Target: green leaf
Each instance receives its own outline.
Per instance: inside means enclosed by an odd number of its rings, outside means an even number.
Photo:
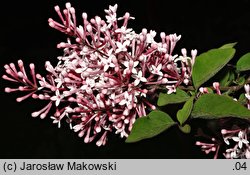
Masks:
[[[191,132],[191,126],[187,124],[183,125],[185,126],[179,126],[179,128],[182,132],[187,134]]]
[[[245,71],[250,70],[250,52],[246,54],[241,57],[238,61],[236,65],[237,70],[240,71]]]
[[[242,104],[243,105],[244,103],[245,105],[247,101],[246,97],[244,93],[242,93],[239,97],[238,102]]]
[[[232,43],[229,43],[224,45],[219,48],[220,49],[232,48],[238,43],[236,42]]]
[[[232,84],[233,81],[234,83],[235,77],[235,72],[231,71],[230,72],[229,79],[227,83],[226,82],[225,86],[228,86]]]
[[[181,103],[187,101],[190,97],[186,92],[178,88],[176,89],[176,93],[169,94],[165,93],[160,93],[159,96],[157,103],[158,106],[163,106],[168,104],[172,104]]]
[[[231,97],[223,95],[211,94],[204,94],[198,99],[194,105],[192,113],[191,112],[191,117],[194,118],[214,119],[228,117],[234,117],[243,118],[245,119],[250,118],[250,110],[243,106],[238,102],[233,100]]]
[[[245,83],[245,77],[243,76],[241,77],[240,77],[236,80],[236,84],[240,85],[244,85]]]
[[[206,87],[209,93],[213,94],[214,92],[212,88],[208,87]]]
[[[224,71],[220,71],[215,77],[215,81],[214,79],[215,83],[217,81],[221,84],[219,85],[224,87],[227,83],[228,83],[230,75],[230,71],[226,70],[222,70]]]
[[[176,124],[169,115],[161,111],[158,111],[156,110],[149,113],[148,116],[137,119],[133,126],[132,130],[126,141],[128,143],[136,142],[141,140],[153,137],[159,134],[175,124]]]
[[[235,49],[233,48],[227,48],[223,49],[213,49],[201,54],[202,55],[197,56],[196,60],[194,64],[192,76],[193,82],[196,89],[197,89],[204,83],[212,77],[230,61],[233,57],[235,53]]]
[[[180,125],[183,125],[190,115],[191,112],[193,107],[193,103],[194,97],[192,97],[187,101],[186,101],[182,109],[180,109],[177,113],[177,120],[179,121]]]

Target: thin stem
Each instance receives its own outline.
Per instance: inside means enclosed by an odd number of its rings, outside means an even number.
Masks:
[[[220,90],[223,91],[229,91],[229,93],[231,93],[239,90],[244,87],[245,84],[250,84],[248,83],[250,83],[250,76],[244,83],[244,84],[240,85],[231,86],[225,87],[227,86],[223,87],[220,87]],[[183,90],[190,91],[194,90],[196,89],[192,86],[179,86],[177,87]],[[208,88],[214,89],[212,86]]]
[[[220,87],[220,90],[225,91],[229,91],[229,93],[231,93],[239,90],[244,87],[245,84],[249,84],[250,82],[250,77],[247,77],[249,78],[245,80],[244,84],[240,85],[233,86],[227,87]]]

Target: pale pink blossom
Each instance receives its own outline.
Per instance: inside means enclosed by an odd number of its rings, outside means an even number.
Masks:
[[[52,96],[50,99],[53,101],[55,101],[55,105],[58,106],[59,106],[59,105],[61,101],[64,97],[64,95],[60,94],[59,90],[56,90],[55,92],[55,96]]]
[[[151,104],[149,97],[155,98],[154,94],[159,86],[167,89],[169,94],[176,92],[177,86],[186,84],[191,82],[191,77],[192,65],[186,64],[188,57],[186,52],[182,58],[176,54],[172,54],[176,44],[180,37],[175,34],[168,35],[164,33],[160,33],[161,42],[156,41],[156,32],[152,30],[143,29],[140,33],[136,33],[133,29],[128,27],[129,20],[134,18],[127,12],[119,18],[117,15],[117,5],[109,6],[109,9],[104,10],[106,14],[106,21],[98,16],[88,19],[87,13],[82,13],[81,25],[77,24],[75,9],[67,2],[64,10],[55,5],[55,10],[60,20],[48,19],[49,26],[67,35],[67,40],[56,45],[58,49],[63,49],[63,55],[57,57],[59,63],[52,65],[48,60],[45,64],[45,76],[35,73],[35,68],[34,64],[30,64],[30,76],[27,76],[27,72],[22,61],[18,61],[18,68],[13,63],[4,66],[7,74],[2,77],[8,81],[20,84],[20,87],[6,87],[5,91],[9,93],[19,91],[28,93],[16,99],[20,102],[30,97],[34,99],[48,101],[47,105],[41,109],[32,113],[33,117],[45,118],[49,114],[54,123],[60,127],[64,121],[87,143],[95,141],[97,146],[106,145],[108,134],[112,132],[118,134],[123,138],[128,136],[137,118],[145,116],[152,110],[156,109],[155,104]],[[193,61],[196,55],[195,51],[191,51]]]

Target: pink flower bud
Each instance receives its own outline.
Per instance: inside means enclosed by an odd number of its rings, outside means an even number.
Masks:
[[[32,63],[28,66],[30,66],[30,69],[34,70],[35,69],[35,65]]]
[[[186,57],[187,55],[187,50],[184,48],[182,48],[181,51],[183,56]]]
[[[12,92],[10,88],[8,87],[6,87],[5,90],[6,93],[8,93]]]
[[[195,49],[193,50],[191,50],[191,54],[192,58],[196,57],[197,53],[197,50]]]
[[[22,60],[18,60],[18,65],[21,67],[23,67],[23,61]]]
[[[165,39],[166,35],[165,32],[161,32],[160,35],[161,38],[164,39]]]
[[[145,28],[142,29],[142,34],[145,35],[147,34],[147,29]]]
[[[58,5],[54,7],[55,11],[60,11],[60,7]]]
[[[247,94],[249,94],[250,92],[250,85],[248,84],[246,84],[245,83],[244,88]]]
[[[214,82],[213,85],[214,89],[219,89],[220,86],[218,82]]]
[[[71,8],[71,3],[67,2],[65,5],[67,9]]]
[[[98,16],[96,16],[95,19],[97,25],[100,25],[101,23],[101,18]]]
[[[86,27],[88,32],[92,32],[92,26],[89,24],[88,23],[87,27]]]
[[[131,16],[130,15],[127,11],[124,16],[125,19],[127,19]]]
[[[33,112],[31,115],[32,117],[36,117],[40,115],[40,112]]]
[[[72,6],[70,9],[70,12],[73,14],[75,14],[75,10]]]
[[[82,13],[82,18],[85,20],[87,20],[87,13]]]

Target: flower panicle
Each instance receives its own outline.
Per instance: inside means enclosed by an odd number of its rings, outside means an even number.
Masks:
[[[32,98],[42,100],[48,101],[47,105],[40,110],[32,113],[32,117],[37,117],[44,118],[50,114],[54,105],[55,111],[51,118],[56,125],[61,128],[61,121],[64,120],[69,124],[71,129],[78,133],[78,136],[84,138],[84,142],[88,143],[95,140],[97,146],[106,145],[108,133],[114,132],[122,137],[127,137],[131,130],[136,119],[140,117],[146,116],[149,111],[156,109],[155,105],[148,99],[153,96],[158,87],[165,87],[169,94],[175,92],[177,87],[182,84],[187,85],[192,84],[191,79],[192,67],[194,63],[197,52],[197,50],[191,50],[191,57],[188,57],[186,49],[182,49],[182,55],[174,54],[174,49],[181,36],[174,34],[166,35],[164,32],[160,33],[161,42],[155,42],[156,31],[144,29],[138,35],[132,28],[128,28],[128,22],[134,18],[127,12],[121,17],[117,17],[117,5],[111,6],[105,10],[106,16],[106,20],[101,19],[99,16],[89,19],[87,13],[82,13],[82,17],[83,25],[77,25],[75,10],[70,3],[66,3],[65,9],[61,10],[59,6],[55,6],[55,10],[59,17],[59,23],[51,18],[48,20],[49,26],[69,36],[66,42],[58,43],[57,48],[63,48],[64,55],[58,57],[58,64],[54,66],[48,61],[44,64],[47,74],[44,78],[39,74],[35,75],[33,63],[30,67],[32,80],[28,79],[22,65],[19,72],[10,65],[6,66],[6,71],[9,76],[2,77],[8,81],[23,83],[26,87],[22,89],[30,89]],[[7,88],[8,93],[16,90]],[[122,21],[122,26],[118,25],[118,21]]]

